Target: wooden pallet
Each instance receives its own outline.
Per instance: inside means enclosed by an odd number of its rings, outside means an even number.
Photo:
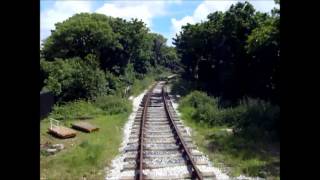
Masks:
[[[60,121],[57,120],[52,118],[49,118],[50,122],[50,126],[48,130],[49,133],[57,137],[62,138],[71,138],[76,136],[76,131],[75,131],[71,129],[60,125]]]
[[[76,131],[73,130],[69,128],[62,126],[55,126],[50,128],[49,129],[49,133],[50,133],[60,138],[71,138],[76,136]]]
[[[100,129],[95,126],[87,122],[77,122],[72,124],[72,128],[82,131],[90,133],[91,132],[99,130]]]

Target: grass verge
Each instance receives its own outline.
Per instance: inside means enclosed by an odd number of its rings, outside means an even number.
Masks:
[[[192,87],[192,82],[185,82],[178,80],[173,80],[171,87],[171,92],[174,97],[180,97],[176,95],[183,95],[179,102],[179,110],[182,115],[182,119],[186,125],[192,129],[192,133],[193,139],[202,152],[209,156],[210,161],[212,161],[215,167],[224,170],[230,177],[236,177],[240,175],[253,176],[257,176],[269,179],[280,179],[280,142],[271,134],[267,134],[262,131],[274,126],[274,122],[278,116],[279,111],[278,107],[269,104],[264,102],[251,101],[247,104],[241,102],[237,107],[229,108],[220,108],[218,105],[218,99],[208,96],[204,93],[199,91],[195,91],[187,87]]]
[[[87,179],[102,180],[105,176],[105,167],[109,165],[111,161],[118,153],[118,149],[122,141],[122,128],[127,120],[129,115],[131,112],[131,101],[115,96],[102,96],[93,101],[88,101],[80,100],[66,103],[55,106],[53,111],[49,117],[55,118],[59,118],[62,125],[70,127],[72,122],[79,121],[85,121],[99,127],[99,131],[88,133],[77,131],[77,136],[69,139],[59,139],[54,137],[47,133],[48,129],[50,125],[49,118],[45,119],[40,122],[40,144],[64,144],[64,149],[52,155],[47,154],[45,148],[41,148],[40,161],[40,174],[42,179],[83,179],[84,177]]]
[[[59,119],[62,125],[69,127],[72,123],[81,119],[99,127],[99,131],[88,134],[78,131],[77,137],[69,139],[58,139],[52,136],[47,133],[50,123],[48,117],[40,122],[40,144],[64,144],[64,149],[53,155],[48,155],[45,150],[41,150],[40,159],[40,173],[41,179],[53,180],[60,179],[73,179],[78,180],[82,179],[93,180],[101,180],[105,178],[105,167],[110,165],[111,161],[118,153],[118,149],[122,141],[122,128],[127,120],[132,108],[131,103],[126,99],[116,95],[110,95],[98,97],[93,101],[87,101],[79,100],[71,102],[56,104],[53,110],[49,117]],[[131,93],[134,97],[139,94],[145,89],[153,83],[158,76],[152,74],[140,80],[136,80],[132,88]]]
[[[54,155],[50,155],[40,154],[40,170],[41,178],[48,179],[82,179],[84,176],[87,179],[104,179],[105,174],[104,169],[118,153],[118,149],[122,140],[122,128],[128,117],[128,113],[117,115],[106,115],[108,116],[101,115],[90,120],[86,120],[100,128],[100,130],[89,134],[81,132],[78,132],[76,137],[71,139],[57,139],[46,133],[50,124],[48,120],[46,119],[41,122],[41,144],[47,143],[58,144],[63,144],[66,148]],[[68,126],[74,120],[70,120],[64,123]]]
[[[256,141],[232,134],[227,126],[215,126],[211,127],[204,124],[196,123],[192,118],[192,113],[195,109],[188,107],[178,108],[182,115],[182,119],[186,125],[192,129],[192,138],[201,151],[208,155],[210,160],[213,162],[214,166],[226,171],[228,175],[235,177],[241,174],[249,176],[257,176],[269,179],[280,179],[280,166],[279,143],[269,143]]]

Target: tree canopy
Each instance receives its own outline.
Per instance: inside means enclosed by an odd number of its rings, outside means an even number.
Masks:
[[[152,65],[161,64],[160,54],[163,47],[166,47],[166,39],[161,35],[148,32],[150,31],[143,22],[136,19],[129,21],[119,18],[109,17],[101,14],[91,13],[81,13],[73,16],[63,22],[55,24],[56,28],[52,32],[51,36],[46,39],[43,46],[42,55],[45,60],[52,61],[56,58],[63,58],[61,59],[77,57],[83,58],[89,54],[93,54],[97,56],[101,69],[111,71],[116,74],[123,74],[126,66],[129,62],[133,64],[136,72],[142,73],[146,73],[149,66]]]
[[[95,13],[79,13],[62,22],[55,24],[56,28],[44,42],[41,52],[41,56],[42,60],[40,70],[40,89],[44,86],[58,95],[67,94],[71,97],[63,99],[88,98],[92,98],[103,92],[113,92],[110,90],[116,86],[116,77],[123,76],[128,76],[128,71],[132,77],[122,80],[129,84],[133,81],[129,78],[135,78],[135,74],[146,74],[153,68],[160,66],[175,69],[178,64],[178,59],[174,49],[166,45],[166,39],[160,34],[151,33],[143,22],[135,19],[129,21],[119,18],[115,18]],[[72,91],[73,93],[68,93],[68,91]]]
[[[182,31],[174,40],[178,55],[181,56],[181,62],[185,71],[185,77],[195,80],[203,84],[203,88],[216,95],[228,100],[234,101],[245,96],[253,96],[278,102],[279,100],[279,80],[280,52],[279,9],[274,9],[271,15],[266,13],[256,12],[253,6],[247,2],[234,4],[225,12],[215,12],[208,15],[208,20],[194,25],[188,24],[182,27]]]

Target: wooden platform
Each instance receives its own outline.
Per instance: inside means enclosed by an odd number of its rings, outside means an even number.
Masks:
[[[56,126],[49,128],[49,133],[50,133],[58,137],[63,138],[71,138],[76,136],[76,131],[72,130],[72,129],[62,126]]]
[[[77,122],[72,124],[72,128],[86,132],[90,132],[88,133],[95,131],[99,130],[100,129],[95,126],[87,122]]]

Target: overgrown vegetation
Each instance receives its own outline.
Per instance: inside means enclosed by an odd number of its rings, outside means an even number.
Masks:
[[[48,179],[81,179],[85,177],[88,179],[104,179],[105,175],[105,167],[109,165],[111,161],[118,152],[118,149],[122,140],[122,128],[128,117],[131,112],[131,102],[126,98],[122,98],[118,96],[111,95],[107,96],[100,96],[93,101],[91,100],[79,100],[71,102],[63,102],[56,104],[48,118],[41,121],[40,140],[40,144],[63,144],[65,148],[61,151],[54,155],[50,155],[42,148],[40,158],[41,172],[41,177]],[[66,139],[58,139],[48,134],[48,129],[50,125],[49,118],[59,119],[62,126],[70,127],[72,122],[79,121],[85,121],[99,127],[99,131],[88,134],[78,131],[76,138]]]
[[[209,155],[210,160],[213,161],[215,166],[224,169],[230,176],[238,176],[242,174],[249,176],[255,176],[264,177],[270,179],[279,179],[280,171],[279,142],[277,132],[279,131],[271,128],[277,126],[273,123],[279,122],[275,119],[279,118],[280,111],[278,107],[266,102],[250,99],[247,101],[242,101],[238,106],[226,108],[220,107],[218,99],[207,95],[206,93],[198,91],[194,91],[189,94],[180,100],[179,109],[187,126],[191,127],[193,131],[193,138],[202,151]]]
[[[143,84],[146,77],[150,75],[154,77],[159,76],[162,72],[157,71],[157,75],[155,75],[156,70],[160,69],[164,71],[179,69],[178,57],[174,48],[166,45],[166,39],[160,34],[151,33],[144,23],[135,19],[129,21],[119,18],[115,18],[95,13],[81,13],[75,15],[64,21],[55,25],[56,27],[50,36],[45,40],[41,51],[40,72],[40,86],[54,92],[58,101],[72,101],[76,99],[94,99],[100,96],[111,95],[115,95],[123,97],[128,95],[126,90],[129,86],[133,86],[137,82]],[[136,93],[136,87],[133,87],[133,93]]]
[[[41,123],[41,144],[50,143],[62,143],[67,148],[52,156],[42,150],[41,157],[41,177],[49,179],[87,179],[104,179],[104,169],[110,162],[113,157],[117,154],[121,139],[121,128],[127,119],[132,108],[131,103],[127,98],[131,95],[137,95],[153,83],[157,79],[169,74],[169,71],[178,70],[178,59],[175,49],[166,45],[166,39],[160,34],[151,33],[144,23],[135,19],[128,21],[120,18],[116,18],[94,13],[79,13],[64,21],[56,24],[51,34],[43,43],[43,48],[40,53],[40,89],[50,91],[55,95],[56,103],[49,117],[60,120],[61,124],[68,127],[75,121],[88,121],[101,129],[97,132],[87,134],[79,132],[75,138],[63,140],[56,139],[48,134],[49,120],[45,118]]]
[[[189,24],[183,26],[181,32],[174,41],[179,56],[184,69],[183,80],[174,82],[172,92],[186,97],[182,100],[181,105],[185,111],[190,112],[190,118],[203,127],[228,126],[232,128],[240,137],[249,136],[246,138],[260,139],[262,138],[278,140],[280,131],[279,129],[280,115],[279,101],[280,83],[279,77],[280,67],[280,9],[274,9],[270,14],[257,12],[249,2],[233,4],[226,12],[216,12],[208,15],[208,20],[193,25]],[[199,90],[204,92],[197,92],[190,93],[194,90]]]
[[[61,104],[57,104],[53,107],[53,111],[51,113],[49,117],[52,118],[59,120],[65,120],[80,119],[91,118],[104,113],[101,109],[97,108],[93,103],[86,101],[82,100],[78,100],[78,101],[62,103]]]
[[[128,113],[121,113],[123,114],[107,115],[98,115],[89,120],[83,120],[100,127],[99,131],[90,134],[78,132],[76,138],[61,140],[50,136],[47,132],[49,125],[48,119],[41,120],[40,143],[43,144],[47,143],[52,144],[64,144],[65,148],[61,151],[54,155],[46,155],[46,153],[41,153],[40,158],[40,177],[47,179],[83,179],[84,176],[87,179],[105,179],[105,167],[109,165],[111,161],[118,153],[118,147],[120,146],[122,139],[122,128],[128,117]],[[62,121],[62,124],[68,127],[71,123],[75,121],[74,118],[66,121]]]
[[[103,112],[107,113],[108,114],[116,114],[127,113],[131,111],[132,106],[130,102],[126,99],[117,97],[115,96],[102,96],[98,98],[97,98],[94,103],[96,106],[103,110]]]
[[[243,136],[233,134],[230,127],[222,126],[207,126],[196,122],[192,117],[190,109],[186,108],[181,108],[180,111],[185,124],[192,129],[192,138],[201,151],[205,153],[213,163],[214,166],[222,170],[232,177],[236,177],[240,175],[252,176],[257,177],[261,177],[272,180],[276,180],[280,179],[280,163],[279,142],[273,142],[257,141],[256,138],[247,138]]]
[[[277,139],[279,136],[279,125],[275,123],[279,122],[280,114],[280,108],[276,106],[262,100],[252,99],[251,98],[245,101],[241,101],[238,106],[226,108],[220,107],[218,98],[213,97],[209,97],[206,93],[198,91],[193,91],[182,99],[180,102],[180,108],[187,110],[190,114],[190,118],[196,122],[205,126],[223,126],[221,125],[232,127],[235,133],[240,133],[243,135],[252,135],[248,138],[256,139],[260,139],[257,137],[267,137]]]
[[[99,131],[89,135],[80,133],[74,139],[62,140],[55,139],[46,133],[49,123],[48,119],[41,121],[41,143],[63,143],[67,147],[56,155],[41,154],[41,176],[50,179],[104,179],[103,169],[117,153],[121,138],[121,129],[131,110],[131,104],[128,100],[129,95],[137,95],[156,80],[163,80],[172,72],[181,73],[183,80],[174,81],[171,93],[183,96],[179,108],[187,124],[195,130],[194,137],[198,145],[215,162],[216,166],[226,168],[234,176],[241,174],[279,179],[279,160],[280,84],[280,9],[274,9],[270,14],[257,12],[249,2],[233,4],[226,12],[215,12],[208,15],[208,20],[200,23],[184,25],[174,41],[175,47],[166,46],[166,40],[162,35],[151,32],[142,21],[135,19],[129,21],[119,18],[115,18],[95,13],[83,13],[77,14],[62,22],[56,24],[51,34],[43,43],[40,55],[40,90],[47,90],[53,92],[57,101],[53,111],[49,117],[61,120],[62,124],[66,126],[77,120],[84,119],[100,127]]]
[[[249,2],[239,3],[231,6],[226,12],[216,12],[212,13],[207,16],[208,20],[203,22],[182,26],[182,30],[174,41],[178,54],[181,58],[181,62],[184,70],[184,78],[190,81],[194,81],[208,92],[225,100],[231,102],[228,104],[235,104],[241,99],[246,96],[255,97],[276,103],[280,103],[280,81],[279,77],[280,69],[280,9],[275,9],[269,14],[255,11],[254,7]]]

